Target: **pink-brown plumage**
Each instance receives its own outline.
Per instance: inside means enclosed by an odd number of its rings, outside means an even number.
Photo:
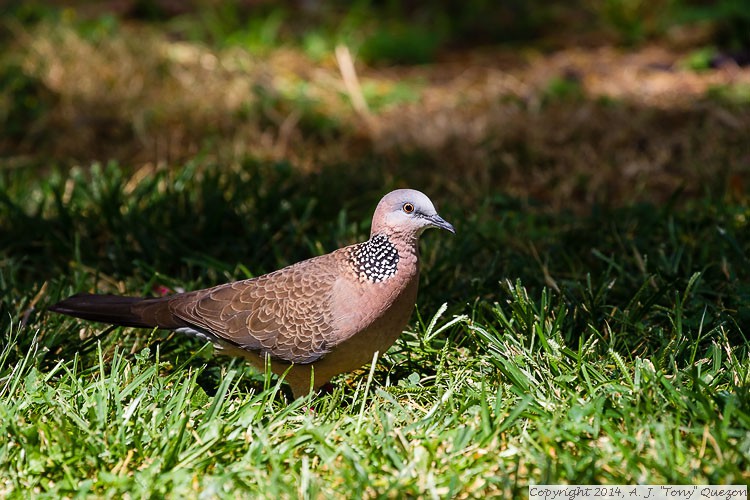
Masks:
[[[383,353],[392,345],[407,323],[416,301],[419,277],[418,237],[428,227],[439,227],[453,232],[452,226],[440,218],[429,199],[422,193],[412,190],[398,190],[390,193],[381,200],[373,216],[371,236],[368,241],[303,261],[260,277],[161,298],[151,299],[97,295],[77,295],[55,304],[50,310],[87,319],[129,326],[158,327],[198,336],[214,343],[222,353],[245,357],[261,370],[270,357],[272,370],[279,375],[285,373],[295,397],[306,394],[310,387],[318,388],[337,374],[356,369],[369,362],[376,351]]]

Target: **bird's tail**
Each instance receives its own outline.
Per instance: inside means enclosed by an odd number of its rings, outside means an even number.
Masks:
[[[168,308],[166,300],[158,298],[154,299],[111,295],[79,294],[63,300],[49,307],[48,310],[66,315],[88,320],[122,326],[151,328],[156,327],[171,328],[174,321],[171,314],[163,314]],[[160,317],[166,317],[172,321],[160,321]]]

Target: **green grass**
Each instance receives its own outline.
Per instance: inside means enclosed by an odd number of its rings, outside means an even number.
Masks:
[[[406,126],[404,144],[387,145],[397,136],[368,135],[354,126],[331,54],[337,43],[349,45],[358,62],[431,62],[445,50],[489,41],[535,39],[568,10],[537,8],[537,2],[452,2],[448,11],[366,2],[305,17],[271,4],[251,12],[241,3],[201,6],[183,15],[168,14],[153,2],[140,2],[131,19],[16,1],[7,10],[17,20],[0,24],[0,42],[9,47],[0,67],[0,121],[6,126],[0,161],[0,498],[186,497],[191,498],[525,497],[531,483],[748,483],[750,479],[750,261],[750,202],[745,189],[747,86],[719,81],[694,108],[666,110],[609,98],[593,102],[576,79],[552,76],[544,87],[465,101],[470,113],[434,88],[453,81],[449,75],[397,70],[398,78],[362,78],[362,90],[373,117]],[[146,296],[162,289],[193,289],[258,275],[366,238],[373,208],[385,191],[406,186],[424,189],[459,234],[429,232],[424,236],[422,285],[415,313],[399,341],[372,366],[334,379],[332,391],[289,403],[285,384],[236,360],[212,356],[210,346],[166,332],[107,327],[45,312],[58,299],[84,290]],[[612,2],[585,10],[624,43],[638,43],[667,29],[662,15],[667,4],[681,10],[688,2]],[[746,12],[729,0],[694,16],[733,28]],[[482,133],[450,136],[444,145],[430,119],[454,117],[457,130],[488,122]],[[402,103],[419,104],[424,91],[432,96],[413,122],[397,120]],[[219,105],[239,81],[251,83],[240,106]],[[85,99],[74,84],[81,74],[103,84]],[[284,50],[264,62],[281,47],[301,47],[320,67]],[[707,53],[684,64],[708,72]],[[47,66],[64,70],[56,87],[46,75]],[[196,86],[181,90],[175,75],[190,75]],[[144,82],[144,92],[131,96],[130,78]],[[187,138],[172,158],[168,147],[185,132]],[[120,158],[123,163],[91,164],[87,158]],[[716,46],[738,45],[741,29],[731,36]],[[430,113],[438,101],[456,112]],[[141,18],[151,19],[145,31],[134,29]],[[579,197],[580,203],[560,203],[560,197]],[[506,99],[513,105],[496,107],[493,99]]]
[[[165,333],[107,327],[43,312],[45,307],[66,295],[85,290],[147,294],[156,286],[191,289],[258,274],[366,237],[371,210],[383,192],[404,181],[396,176],[384,186],[377,166],[362,170],[358,183],[349,182],[338,167],[303,177],[287,164],[247,163],[235,171],[194,162],[140,177],[117,165],[44,173],[7,169],[0,172],[0,496],[167,497],[446,497],[525,496],[529,483],[747,483],[750,478],[750,345],[745,333],[750,315],[748,208],[743,200],[702,199],[656,206],[634,205],[585,214],[547,213],[499,196],[476,200],[429,192],[443,215],[457,226],[458,236],[428,233],[423,244],[424,271],[417,310],[406,332],[373,368],[335,378],[332,392],[287,404],[283,385],[236,360],[211,356],[200,342]]]

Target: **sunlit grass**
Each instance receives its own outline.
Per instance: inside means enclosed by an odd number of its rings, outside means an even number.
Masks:
[[[267,165],[256,165],[235,177],[182,167],[134,179],[112,164],[89,172],[57,172],[43,180],[12,171],[3,173],[2,222],[2,354],[0,358],[0,489],[4,496],[88,494],[92,496],[151,495],[378,496],[524,496],[528,483],[740,483],[748,481],[750,410],[748,345],[743,326],[748,321],[745,208],[706,200],[675,208],[634,207],[583,217],[542,215],[509,205],[460,217],[458,201],[433,196],[446,217],[457,224],[457,238],[425,237],[423,285],[416,314],[399,341],[374,368],[335,378],[332,392],[288,404],[284,385],[229,358],[213,357],[199,342],[174,335],[102,326],[43,312],[45,307],[64,295],[91,290],[148,295],[154,285],[190,289],[260,273],[365,237],[367,219],[380,192],[371,187],[359,203],[335,202],[328,189],[336,174],[301,198],[295,177]]]
[[[158,22],[140,22],[23,2],[13,8],[18,18],[0,25],[0,156],[0,497],[375,498],[523,498],[531,483],[748,483],[750,479],[750,306],[750,214],[745,167],[750,154],[747,70],[717,71],[706,60],[681,68],[684,55],[646,46],[626,55],[617,49],[482,48],[438,55],[438,49],[490,4],[469,2],[440,31],[406,23],[406,12],[394,16],[408,30],[391,33],[376,22],[366,1],[337,18],[341,23],[293,33],[295,18],[282,10],[248,20],[232,2]],[[335,378],[330,391],[291,402],[283,382],[235,360],[212,355],[210,346],[172,333],[111,327],[47,313],[44,308],[65,296],[86,291],[140,295],[195,289],[261,274],[366,238],[373,208],[382,194],[398,186],[427,192],[458,233],[423,236],[421,288],[415,313],[399,341],[372,366]],[[652,31],[654,19],[615,10],[601,13],[631,43]],[[333,52],[344,45],[352,56],[364,105],[359,109]],[[528,35],[549,13],[526,5],[503,36]],[[384,61],[434,63],[388,68]],[[489,15],[475,29],[498,26]]]

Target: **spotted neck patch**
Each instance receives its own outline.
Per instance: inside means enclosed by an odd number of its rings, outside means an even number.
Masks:
[[[376,283],[382,282],[396,274],[399,259],[398,252],[395,247],[385,235],[377,234],[367,241],[354,246],[349,256],[349,260],[352,265],[362,281],[363,280]]]

